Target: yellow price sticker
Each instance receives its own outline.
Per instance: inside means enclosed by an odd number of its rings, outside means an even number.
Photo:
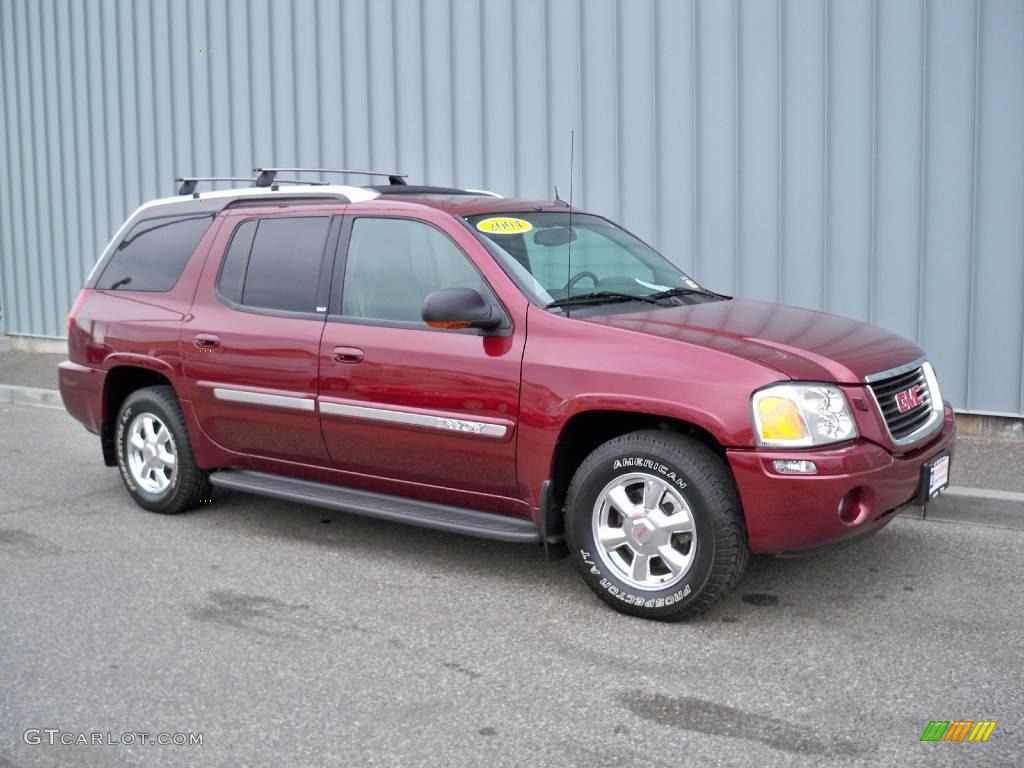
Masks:
[[[493,217],[482,220],[476,224],[476,228],[480,231],[490,234],[518,234],[527,232],[533,229],[533,225],[528,221],[518,218],[500,216],[502,217]]]

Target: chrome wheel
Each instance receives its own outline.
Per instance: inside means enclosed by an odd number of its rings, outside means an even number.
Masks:
[[[600,559],[619,579],[635,589],[652,591],[668,588],[684,578],[693,563],[697,545],[695,523],[689,506],[677,489],[659,477],[645,473],[633,473],[616,478],[598,494],[593,513],[593,531]]]
[[[125,446],[128,467],[133,479],[142,490],[155,494],[163,493],[173,483],[177,469],[177,455],[175,443],[170,431],[156,415],[144,412],[136,416],[129,425]]]

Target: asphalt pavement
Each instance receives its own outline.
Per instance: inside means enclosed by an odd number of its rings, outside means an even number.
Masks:
[[[1024,747],[1024,595],[1024,531],[899,518],[878,536],[843,552],[805,560],[755,559],[737,590],[701,620],[668,626],[615,614],[588,591],[566,561],[549,563],[538,548],[469,539],[238,494],[220,493],[193,513],[172,517],[143,512],[130,501],[115,470],[103,467],[97,441],[61,410],[0,405],[0,768],[36,766],[617,766],[1020,765]],[[986,743],[919,742],[930,720],[998,720]],[[60,744],[60,733],[128,742],[124,734],[202,734],[202,744]],[[60,731],[50,746],[45,729]]]

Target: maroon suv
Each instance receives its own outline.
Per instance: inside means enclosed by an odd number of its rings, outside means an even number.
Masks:
[[[934,371],[916,345],[871,325],[809,310],[726,296],[705,289],[642,241],[607,219],[551,201],[512,200],[474,190],[407,186],[397,177],[384,187],[282,185],[268,168],[251,188],[200,193],[188,179],[178,196],[146,203],[129,218],[101,257],[69,316],[69,361],[60,365],[61,394],[69,412],[100,437],[105,464],[117,467],[130,494],[145,509],[173,514],[192,508],[216,486],[454,532],[508,541],[541,543],[553,555],[567,550],[591,588],[614,608],[646,617],[669,620],[699,614],[739,580],[750,554],[803,551],[849,542],[878,531],[902,506],[922,503],[946,485],[955,429],[952,407],[942,400]]]

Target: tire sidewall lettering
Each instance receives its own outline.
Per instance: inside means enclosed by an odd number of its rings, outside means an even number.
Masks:
[[[683,600],[692,593],[692,588],[689,582],[685,581],[672,587],[672,593],[668,595],[646,596],[632,592],[626,588],[612,582],[603,573],[597,563],[589,559],[590,553],[585,550],[580,550],[581,556],[589,567],[589,573],[594,576],[598,585],[610,595],[628,605],[646,608],[660,608],[669,607]]]
[[[124,408],[118,422],[116,434],[117,458],[119,470],[126,485],[131,492],[138,493],[142,490],[136,484],[125,460],[126,453],[125,438],[125,432],[127,425],[132,419],[133,406],[129,405],[128,407]]]
[[[686,480],[676,471],[662,462],[646,456],[624,456],[611,461],[611,470],[627,472],[640,470],[654,472],[661,476],[668,482],[673,484],[681,491],[688,487]]]

